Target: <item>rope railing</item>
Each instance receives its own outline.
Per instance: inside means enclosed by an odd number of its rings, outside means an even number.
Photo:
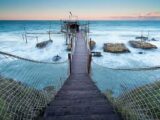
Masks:
[[[0,51],[0,55],[8,56],[22,60],[23,60],[35,63],[49,64],[60,64],[65,63],[69,60],[67,60],[60,62],[47,62],[35,60],[25,58],[15,55],[5,52]]]
[[[118,68],[107,67],[99,64],[94,61],[93,60],[94,64],[98,64],[97,65],[107,69],[118,70],[131,71],[138,71],[151,70],[155,70],[160,69],[160,66],[159,65],[155,66],[141,67],[127,67],[129,68],[123,67],[116,67]]]
[[[0,52],[0,120],[30,120],[34,119],[41,114],[41,113],[54,96],[61,87],[68,76],[68,61],[67,61],[60,63],[53,63],[31,60],[10,54],[8,53]]]
[[[160,69],[147,68],[147,69],[119,69],[113,69],[101,66],[92,62],[92,77],[95,82],[100,89],[107,97],[114,106],[116,110],[121,113],[124,119],[129,120],[159,120],[160,116]]]

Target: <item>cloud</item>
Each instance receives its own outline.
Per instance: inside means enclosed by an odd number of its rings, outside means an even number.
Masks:
[[[149,12],[148,14],[147,12],[145,16],[151,16],[160,17],[160,12]]]
[[[160,12],[151,12],[147,13],[143,15],[140,16],[141,19],[147,19],[160,20]]]
[[[150,12],[146,13],[136,14],[129,15],[117,16],[113,16],[103,17],[100,19],[114,20],[160,20],[160,12]]]

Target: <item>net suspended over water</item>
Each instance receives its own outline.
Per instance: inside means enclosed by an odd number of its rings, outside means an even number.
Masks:
[[[95,81],[97,85],[101,90],[109,99],[113,104],[118,111],[122,114],[123,118],[124,118],[128,120],[159,120],[160,118],[160,69],[156,68],[157,69],[150,68],[146,68],[122,69],[113,69],[104,67],[92,62],[92,77]]]
[[[42,62],[21,58],[17,56],[11,55],[6,53],[0,52],[0,120],[30,120],[36,118],[43,110],[54,96],[56,93],[60,88],[65,80],[67,79],[68,75],[68,61],[67,61],[60,63],[52,63]]]

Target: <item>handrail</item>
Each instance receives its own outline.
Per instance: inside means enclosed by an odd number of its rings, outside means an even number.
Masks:
[[[72,56],[69,52],[68,56],[69,62],[69,71],[71,75],[72,70],[71,66],[72,60]]]
[[[148,67],[134,68],[113,68],[104,66],[99,64],[94,61],[92,62],[96,64],[97,64],[97,65],[107,69],[110,69],[119,71],[123,70],[121,71],[142,71],[147,70],[145,71],[150,70],[155,70],[160,69],[160,66],[155,66],[149,67],[148,65]]]
[[[9,56],[15,58],[27,61],[36,63],[49,64],[58,64],[65,63],[69,60],[66,60],[62,62],[46,62],[34,60],[25,58],[15,55],[5,52],[0,51],[0,54],[3,55]]]

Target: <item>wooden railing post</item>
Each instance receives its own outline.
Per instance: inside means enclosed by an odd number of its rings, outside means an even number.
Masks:
[[[71,73],[71,54],[70,53],[68,55],[69,65],[70,75]]]
[[[71,36],[71,49],[73,46],[73,38]]]
[[[89,43],[89,47],[91,50],[91,37]]]
[[[88,74],[90,74],[91,68],[92,55],[90,54],[89,53],[88,65]]]

